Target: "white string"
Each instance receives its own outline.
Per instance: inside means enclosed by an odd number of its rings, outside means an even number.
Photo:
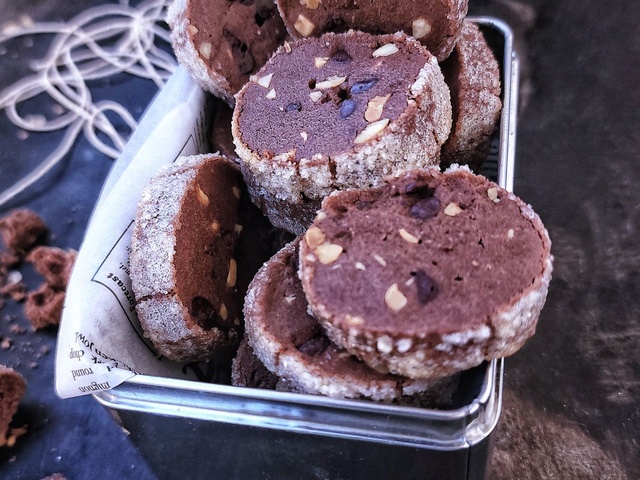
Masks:
[[[167,8],[172,0],[147,0],[134,7],[117,4],[103,5],[88,9],[66,23],[31,23],[17,28],[13,25],[0,33],[0,43],[28,35],[55,35],[45,56],[29,64],[35,73],[18,81],[0,93],[0,110],[4,110],[12,123],[22,130],[36,132],[66,130],[60,143],[41,164],[24,177],[0,194],[0,207],[36,182],[56,165],[70,151],[81,132],[95,149],[112,158],[117,158],[124,147],[127,138],[138,124],[125,107],[109,99],[94,103],[87,82],[106,78],[122,73],[152,80],[160,89],[177,65],[172,55],[158,46],[170,42],[169,33],[163,24]],[[19,108],[20,104],[37,99],[42,105],[54,103],[56,115],[51,119],[44,115],[20,115]],[[126,125],[128,131],[122,132],[109,120],[115,115],[118,119],[117,125]]]

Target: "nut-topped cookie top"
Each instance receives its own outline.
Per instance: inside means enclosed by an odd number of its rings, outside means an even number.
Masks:
[[[365,0],[277,0],[279,10],[292,37],[297,38],[317,37],[326,31],[341,32],[353,29],[376,34],[391,33],[402,31],[421,41],[440,61],[448,56],[456,41],[468,8],[468,0],[407,0],[400,2],[396,0],[377,0],[373,2]]]
[[[317,154],[329,156],[352,149],[383,134],[392,123],[401,119],[404,112],[414,109],[411,88],[423,67],[438,69],[434,57],[417,42],[401,34],[378,36],[355,32],[346,34],[327,34],[318,39],[308,39],[280,48],[276,54],[239,94],[236,117],[239,125],[240,140],[263,157],[275,156],[295,150],[295,159],[310,158]]]
[[[376,189],[341,191],[325,199],[316,219],[305,235],[300,248],[300,277],[311,311],[322,324],[331,340],[376,369],[413,378],[434,379],[476,366],[484,361],[514,353],[533,335],[540,311],[545,301],[552,269],[549,237],[540,219],[527,204],[483,177],[472,174],[469,170],[458,167],[442,174],[435,168],[409,172]]]
[[[393,336],[427,336],[433,334],[444,334],[482,325],[494,313],[530,287],[543,270],[549,248],[543,228],[529,207],[512,195],[486,179],[463,170],[442,174],[434,170],[409,172],[383,187],[366,191],[346,191],[328,197],[301,245],[301,269],[303,285],[316,315],[347,327],[352,326]]]

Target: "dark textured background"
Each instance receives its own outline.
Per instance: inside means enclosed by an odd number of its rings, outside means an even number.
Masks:
[[[637,245],[640,220],[640,2],[581,0],[470,0],[470,14],[488,14],[505,19],[514,29],[522,70],[515,192],[534,206],[550,231],[556,261],[554,276],[537,334],[522,350],[507,361],[504,412],[497,436],[492,479],[640,479],[640,249]],[[12,450],[0,449],[0,478],[37,479],[60,470],[70,479],[105,478],[155,478],[131,444],[101,408],[90,398],[59,400],[53,392],[53,352],[56,330],[14,335],[12,347],[0,350],[0,362],[15,366],[29,381],[29,389],[16,420],[29,424],[29,432]],[[39,212],[51,228],[50,245],[78,248],[100,184],[113,162],[91,150],[87,142],[79,140],[71,155],[41,182],[1,211],[25,205]],[[36,133],[21,141],[4,114],[0,114],[0,190],[11,184],[48,152],[56,137]],[[34,21],[67,19],[99,1],[26,1],[0,0],[0,25],[26,12]],[[138,117],[156,90],[151,82],[114,79],[96,87],[100,93],[126,103]],[[29,73],[27,60],[46,51],[46,46],[15,41],[1,57],[0,90]],[[9,305],[0,311],[2,335],[7,335],[9,320],[26,327],[19,308]],[[27,281],[37,287],[37,279],[26,271]]]

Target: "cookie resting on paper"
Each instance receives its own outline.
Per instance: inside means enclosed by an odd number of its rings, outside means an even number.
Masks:
[[[241,228],[238,223],[238,208],[242,191],[242,178],[235,165],[224,157],[216,155],[198,155],[178,159],[175,163],[161,169],[144,190],[139,204],[131,242],[132,251],[130,259],[132,287],[137,301],[136,310],[144,331],[160,353],[173,360],[186,362],[207,360],[219,352],[237,346],[242,336],[242,327],[236,293],[237,268],[234,251]]]

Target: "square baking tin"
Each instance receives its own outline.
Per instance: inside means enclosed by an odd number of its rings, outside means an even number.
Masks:
[[[500,358],[464,373],[452,406],[446,409],[430,409],[374,403],[369,401],[336,399],[318,396],[138,375],[110,390],[94,394],[94,398],[105,407],[127,432],[159,478],[218,479],[395,479],[479,480],[486,478],[490,455],[491,438],[501,411],[503,362]],[[468,17],[480,26],[502,67],[503,107],[500,125],[493,142],[491,153],[481,172],[509,190],[513,187],[516,122],[518,91],[518,60],[513,48],[512,32],[503,21],[487,17]]]

